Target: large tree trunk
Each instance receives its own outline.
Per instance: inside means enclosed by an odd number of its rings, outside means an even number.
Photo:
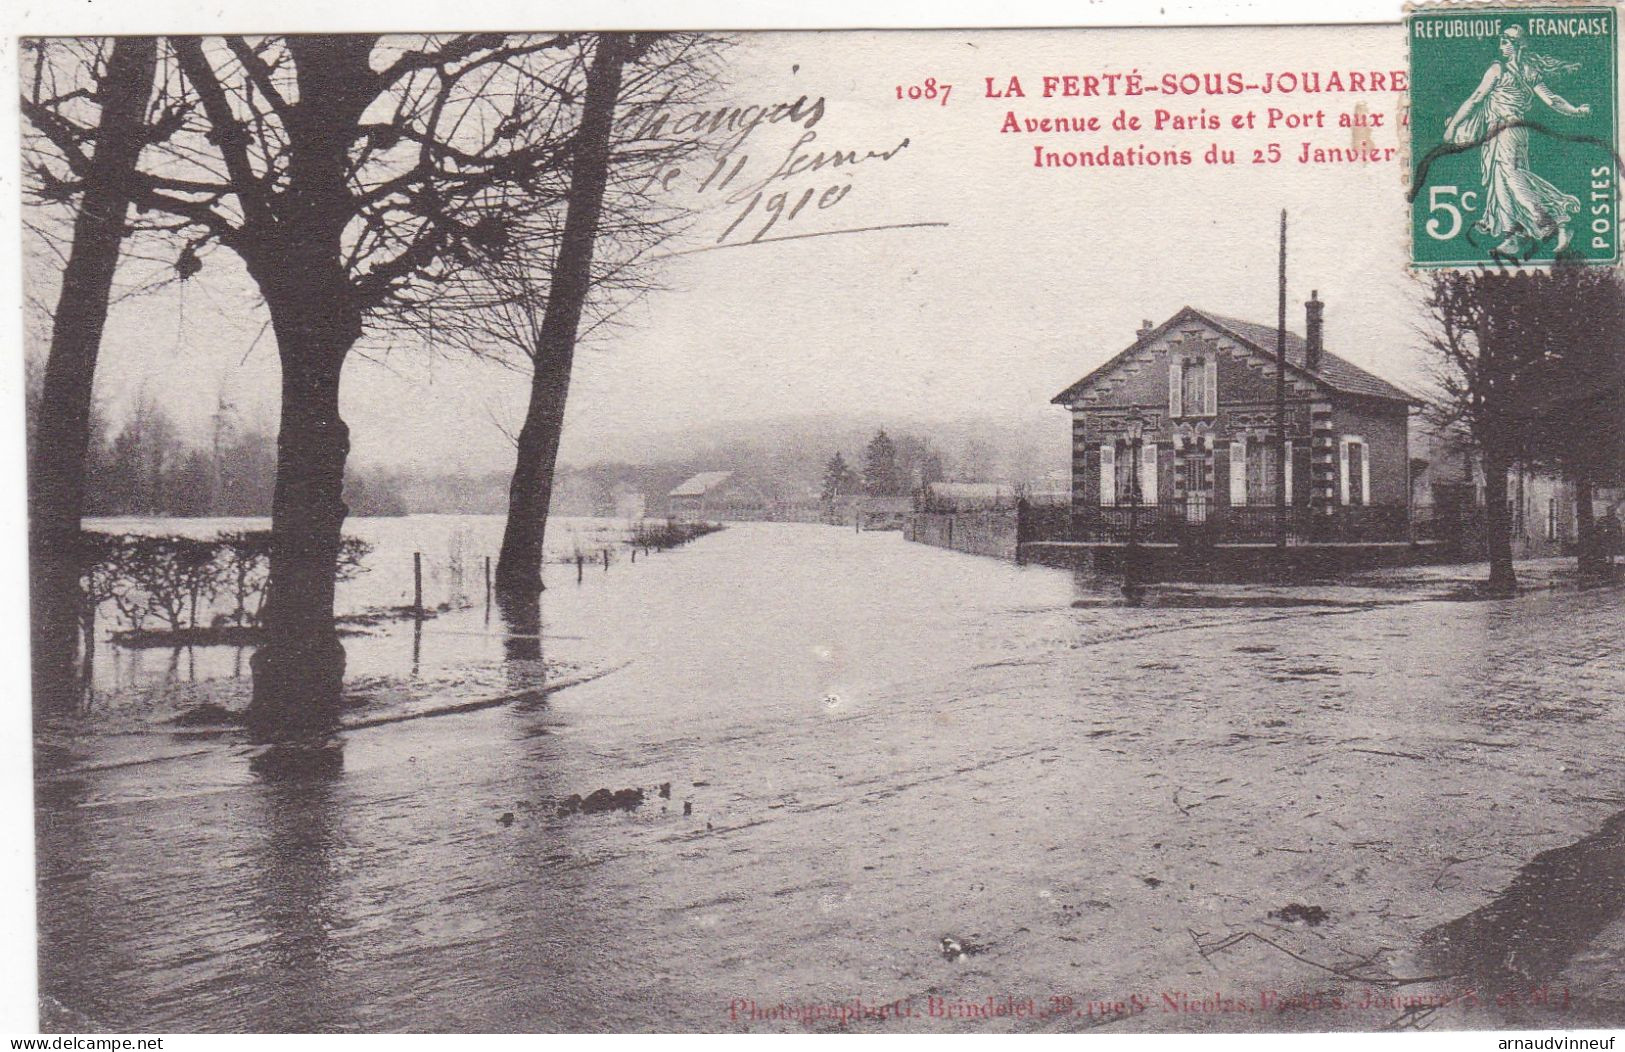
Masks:
[[[510,506],[495,579],[496,591],[513,596],[535,595],[542,590],[543,543],[581,313],[591,286],[591,266],[608,176],[614,113],[622,78],[622,67],[630,53],[630,41],[621,34],[600,34],[587,81],[581,124],[576,134],[564,228],[553,268],[534,366],[530,403],[517,443],[516,464],[510,487]]]
[[[1511,594],[1516,592],[1516,580],[1513,561],[1512,538],[1512,520],[1508,507],[1507,474],[1511,461],[1494,441],[1485,444],[1484,450],[1486,543],[1490,570],[1488,586],[1491,592],[1498,594]]]
[[[156,38],[115,39],[105,75],[97,87],[102,103],[97,140],[61,285],[31,454],[30,545],[33,683],[36,714],[59,712],[72,706],[78,697],[75,660],[80,629],[82,554],[80,537],[94,375],[131,194],[133,172],[144,141],[145,112],[152,93],[157,49]]]
[[[346,655],[333,623],[336,565],[346,507],[342,500],[343,474],[349,448],[348,429],[339,414],[339,379],[345,355],[355,338],[345,329],[321,324],[312,312],[297,305],[271,306],[282,366],[282,402],[272,516],[272,540],[267,598],[263,617],[264,639],[251,660],[254,680],[249,722],[260,738],[290,739],[323,733],[337,724]],[[322,290],[310,289],[311,297],[321,297]]]
[[[1589,477],[1581,473],[1574,481],[1577,569],[1581,578],[1595,578],[1603,576],[1606,557],[1596,527],[1593,504],[1593,487]]]
[[[263,641],[252,659],[254,681],[249,723],[259,738],[285,740],[323,733],[337,725],[346,657],[334,626],[334,594],[341,529],[348,510],[342,500],[344,468],[349,449],[348,429],[339,415],[340,376],[347,353],[362,334],[362,313],[343,263],[343,234],[354,204],[348,182],[348,151],[366,103],[372,37],[290,37],[289,49],[295,61],[300,99],[289,116],[289,189],[282,209],[266,229],[276,232],[243,253],[270,311],[282,370],[280,430],[272,515],[272,542]]]
[[[533,597],[542,590],[542,566],[546,524],[549,513],[573,358],[573,346],[553,355],[539,355],[535,363],[527,415],[517,439],[516,464],[510,485],[510,504],[494,582],[498,596],[514,597],[522,603],[526,597]]]
[[[535,594],[521,595],[510,593],[498,593],[497,603],[505,632],[504,650],[506,659],[511,662],[539,661],[542,657],[540,607],[540,596]]]

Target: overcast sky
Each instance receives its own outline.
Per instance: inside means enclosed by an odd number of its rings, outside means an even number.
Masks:
[[[1289,324],[1302,331],[1302,302],[1314,287],[1326,303],[1327,347],[1399,384],[1415,387],[1424,375],[1413,332],[1420,287],[1405,271],[1407,218],[1399,162],[1338,166],[1296,164],[1301,142],[1347,147],[1349,131],[1233,131],[1230,116],[1275,105],[1336,115],[1363,101],[1388,124],[1371,134],[1377,147],[1396,145],[1397,94],[1042,99],[1045,74],[1240,72],[1249,82],[1279,71],[1404,69],[1403,31],[1398,25],[1289,28],[742,34],[716,105],[768,104],[824,95],[827,109],[805,150],[895,151],[893,157],[784,180],[792,204],[811,188],[814,200],[766,237],[902,224],[942,224],[725,247],[673,257],[659,271],[665,290],[652,294],[581,348],[563,454],[569,461],[659,454],[658,437],[691,424],[833,411],[918,418],[1033,416],[1060,389],[1129,343],[1142,317],[1161,321],[1186,304],[1270,323],[1275,315],[1276,224],[1281,207],[1291,212]],[[166,404],[199,438],[220,391],[247,418],[275,419],[276,359],[263,308],[227,252],[215,252],[204,272],[186,285],[118,304],[110,320],[97,391],[115,415],[142,391]],[[498,424],[517,425],[526,384],[520,375],[451,358],[424,343],[399,342],[350,361],[343,398],[356,458],[367,463],[479,470],[504,467],[512,454]],[[1215,141],[1238,150],[1235,166],[1035,169],[1033,145],[1065,151],[1134,146],[1202,150]],[[734,155],[747,158],[736,185],[770,174],[805,129],[787,124],[755,130]],[[1224,131],[1113,132],[1108,125],[1121,107],[1149,122],[1158,107],[1219,115]],[[1020,117],[1100,116],[1104,131],[1060,134],[1000,133],[1007,110]],[[711,246],[749,201],[712,204],[673,252]],[[947,103],[898,101],[896,90],[930,77],[954,85]],[[986,99],[982,81],[1020,76],[1027,99]],[[704,164],[673,178],[671,193],[691,201]],[[1282,163],[1251,165],[1251,150],[1279,141]],[[761,226],[759,206],[727,240],[744,241]],[[851,188],[820,210],[818,197],[829,186]],[[1066,415],[1055,409],[1048,425],[1064,432]]]

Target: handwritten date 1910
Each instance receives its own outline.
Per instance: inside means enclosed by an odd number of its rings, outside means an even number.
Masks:
[[[946,107],[952,88],[952,84],[940,83],[933,77],[926,77],[923,83],[906,86],[899,85],[895,87],[897,100],[930,101],[938,101],[939,105]]]
[[[906,137],[890,150],[814,149],[819,133],[806,130],[767,176],[753,179],[747,174],[743,185],[729,188],[735,177],[747,166],[748,158],[741,155],[725,174],[722,169],[730,164],[729,158],[719,158],[715,169],[700,183],[701,192],[726,193],[724,200],[729,206],[744,206],[716,240],[719,245],[727,242],[748,218],[754,216],[764,224],[745,240],[751,243],[762,240],[777,223],[794,221],[804,210],[821,211],[836,207],[851,191],[857,165],[885,163],[911,143]],[[793,185],[800,179],[828,170],[834,183],[812,187]]]
[[[757,192],[749,201],[745,208],[718,238],[718,243],[724,242],[744,220],[762,204],[763,211],[768,217],[764,225],[749,241],[760,241],[780,219],[793,220],[802,209],[814,200],[815,190],[809,187],[792,203],[792,194],[781,192],[768,197],[763,205],[763,192]],[[833,207],[851,190],[852,184],[831,185],[817,195],[816,208],[821,210]]]

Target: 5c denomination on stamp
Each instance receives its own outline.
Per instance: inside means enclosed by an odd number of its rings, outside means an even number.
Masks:
[[[1570,262],[1610,264],[1619,260],[1618,186],[1617,12],[1613,7],[1533,4],[1510,7],[1443,6],[1412,11],[1407,18],[1411,76],[1411,265],[1421,267]]]

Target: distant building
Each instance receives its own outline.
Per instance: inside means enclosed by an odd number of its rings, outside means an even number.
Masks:
[[[753,521],[769,517],[769,503],[755,487],[741,480],[732,471],[713,471],[694,474],[670,492],[667,502],[669,516],[680,521]]]
[[[697,521],[714,519],[720,517],[715,513],[734,473],[727,471],[702,472],[692,476],[673,489],[668,496],[668,515],[680,521]]]
[[[864,496],[854,505],[859,530],[902,530],[912,507],[911,498],[904,496]]]
[[[1412,434],[1412,500],[1418,521],[1439,524],[1434,531],[1465,530],[1469,535],[1482,530],[1485,489],[1482,462],[1463,427],[1441,429],[1419,422]],[[1575,487],[1568,480],[1517,463],[1508,470],[1507,497],[1515,558],[1535,558],[1573,554],[1578,540],[1578,517]],[[1604,483],[1593,487],[1593,516],[1600,519],[1611,509],[1623,514],[1621,487]]]
[[[1577,511],[1574,487],[1569,481],[1546,474],[1531,471],[1520,464],[1509,473],[1508,491],[1511,504],[1515,556],[1530,558],[1571,554],[1575,549],[1578,537]],[[1598,506],[1595,513],[1599,516],[1607,509]]]
[[[1135,503],[1151,534],[1173,535],[1197,525],[1225,540],[1265,539],[1273,533],[1278,508],[1299,532],[1317,539],[1400,539],[1406,529],[1409,492],[1408,420],[1413,396],[1325,349],[1322,302],[1314,294],[1306,305],[1305,336],[1287,332],[1285,494],[1278,491],[1277,468],[1282,451],[1276,435],[1276,326],[1233,319],[1187,307],[1158,326],[1146,321],[1132,344],[1051,400],[1070,409],[1073,418],[1072,511],[1075,525],[1113,527]]]

